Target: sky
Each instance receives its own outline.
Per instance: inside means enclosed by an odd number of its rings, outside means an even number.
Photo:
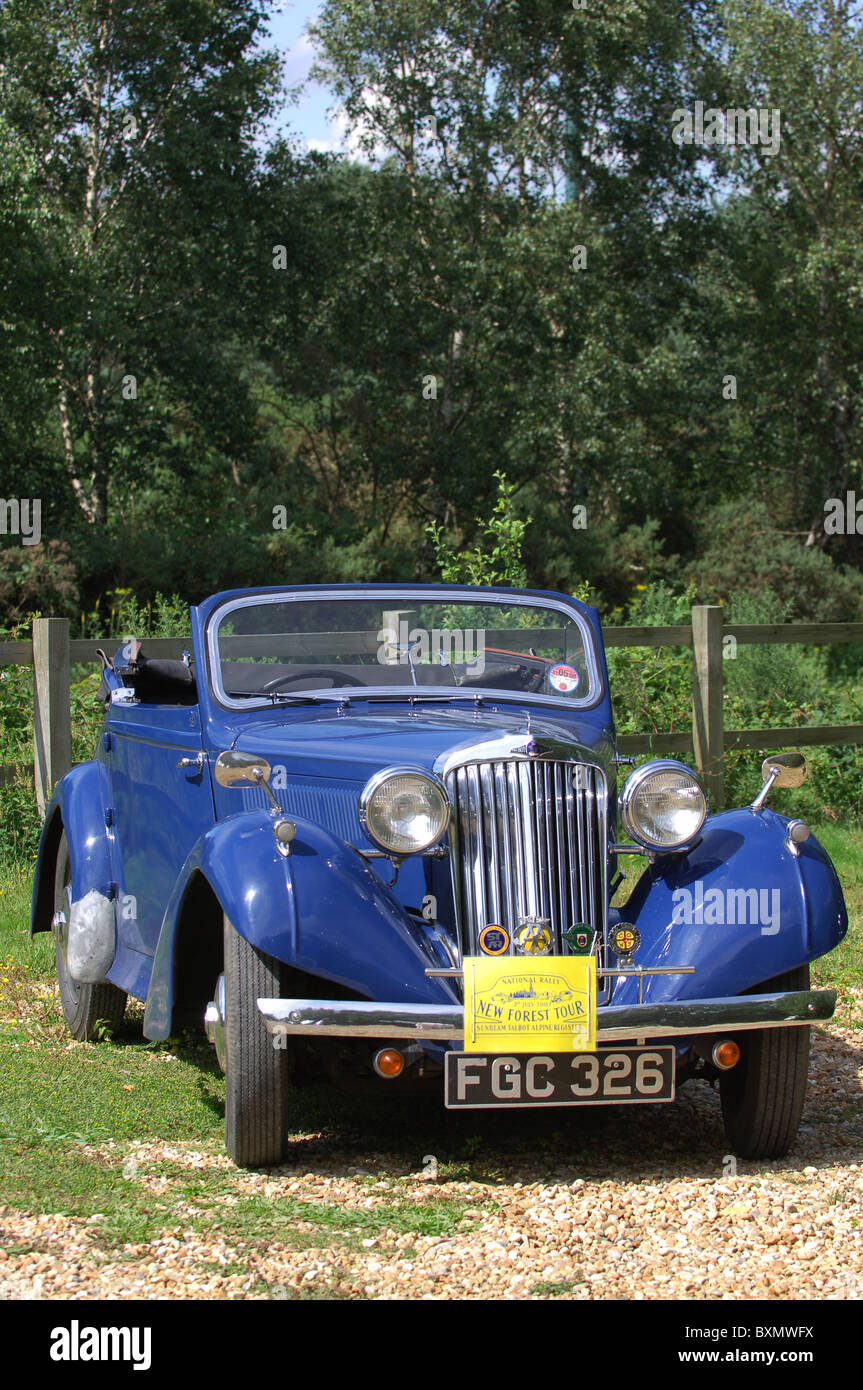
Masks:
[[[272,6],[270,23],[271,37],[268,46],[278,48],[283,54],[283,76],[286,86],[291,87],[307,82],[309,71],[315,56],[314,50],[304,30],[321,8],[322,0],[277,0]],[[344,150],[344,126],[336,113],[334,119],[328,118],[327,111],[336,104],[332,92],[318,84],[308,84],[297,105],[287,107],[279,126],[283,131],[300,137],[308,148],[320,150]]]

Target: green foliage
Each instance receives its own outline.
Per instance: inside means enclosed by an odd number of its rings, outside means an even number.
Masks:
[[[0,785],[0,862],[31,863],[36,853],[41,826],[33,788],[33,666],[5,665],[0,668],[0,766],[15,766],[19,769],[13,780]],[[129,590],[115,590],[105,596],[92,612],[81,617],[81,635],[116,639],[117,646],[124,637],[189,637],[188,606],[175,594],[168,596],[158,592],[152,602],[140,603]],[[91,759],[102,723],[103,707],[96,697],[101,677],[95,664],[73,666],[70,690],[70,705],[73,763]],[[30,624],[21,624],[8,635],[26,639]]]
[[[129,588],[111,590],[85,620],[93,636],[109,636],[114,638],[135,637],[141,640],[147,637],[186,637],[191,635],[188,606],[177,593],[168,596],[158,591],[152,601],[141,602]]]
[[[93,4],[11,0],[0,8],[0,280],[5,294],[0,339],[0,492],[44,498],[43,546],[0,550],[0,604],[8,622],[28,612],[91,612],[109,590],[128,587],[146,604],[160,588],[194,602],[215,589],[254,582],[423,578],[462,545],[453,573],[480,574],[496,546],[504,578],[587,595],[612,615],[656,579],[720,598],[745,589],[794,596],[791,616],[838,619],[860,612],[860,538],[823,535],[824,499],[862,485],[860,144],[851,134],[863,84],[858,26],[843,6],[648,0],[579,14],[552,0],[494,10],[469,0],[324,3],[316,21],[319,60],[370,163],[299,153],[291,139],[259,137],[276,99],[276,59],[262,47],[266,7],[257,0]],[[670,138],[670,112],[700,91],[727,105],[760,104],[764,90],[782,93],[779,149],[677,146]],[[534,521],[514,569],[482,516],[495,466]],[[273,529],[276,505],[289,508],[289,527]],[[586,528],[572,528],[572,504],[586,508]]]
[[[434,521],[425,529],[431,539],[440,576],[445,584],[500,585],[516,588],[526,587],[526,574],[521,554],[523,535],[532,518],[521,519],[515,515],[514,500],[515,485],[508,482],[504,473],[498,470],[493,475],[497,483],[498,497],[488,519],[477,518],[477,524],[485,538],[485,545],[457,553],[447,546],[443,538],[443,527]]]
[[[33,863],[42,823],[36,805],[32,768],[34,755],[33,736],[33,667],[6,665],[0,668],[0,765],[9,766],[16,765],[19,769],[13,780],[0,785],[0,862]]]
[[[9,434],[0,433],[0,459],[21,449],[53,458],[52,524],[104,526],[114,488],[141,481],[152,469],[185,476],[199,457],[230,457],[247,445],[252,431],[248,386],[234,359],[235,336],[262,290],[271,261],[248,226],[259,210],[254,137],[272,110],[278,79],[277,57],[260,46],[266,22],[261,0],[155,0],[143,6],[131,0],[96,6],[88,0],[7,0],[0,10],[0,105],[5,158],[0,174],[0,279],[5,284],[0,356],[30,363],[29,405],[40,403],[28,430],[24,415],[9,409]],[[219,286],[227,280],[243,290],[226,295]]]
[[[702,602],[724,602],[730,595],[746,593],[758,599],[759,611],[769,614],[758,621],[858,621],[863,611],[863,575],[833,562],[819,547],[802,545],[803,536],[789,536],[773,522],[763,499],[751,494],[706,508],[697,524],[698,560],[685,566]],[[733,600],[740,606],[741,597]]]
[[[821,645],[738,645],[725,647],[723,668],[725,730],[863,723],[863,663],[859,659],[835,666],[830,647]],[[614,648],[606,652],[618,734],[690,730],[692,725],[692,662],[690,649],[681,647]],[[811,774],[801,790],[776,794],[770,801],[778,810],[815,819],[859,821],[863,810],[863,748],[856,745],[806,747],[805,753]],[[648,585],[631,606],[626,622],[649,625],[689,624],[692,604],[699,601],[693,580],[684,593],[676,593],[662,583]],[[780,602],[770,591],[760,594],[730,593],[725,603],[726,621],[744,624],[787,622],[792,598]],[[759,787],[761,755],[755,750],[731,750],[725,754],[726,803],[733,806],[751,802]]]
[[[718,105],[781,108],[781,139],[770,147],[761,141],[712,154],[732,193],[717,210],[715,247],[698,272],[705,310],[714,316],[707,353],[738,377],[738,396],[722,413],[735,434],[732,447],[746,471],[755,471],[775,525],[860,566],[862,540],[856,535],[831,538],[824,535],[824,501],[860,484],[863,405],[863,321],[859,312],[863,241],[858,205],[863,151],[852,115],[863,101],[863,52],[857,8],[827,0],[731,0],[719,10],[712,59]]]
[[[616,725],[618,734],[675,731],[691,727],[692,707],[691,651],[680,647],[662,647],[640,648],[626,647],[607,649],[606,656]],[[632,602],[625,622],[633,625],[660,626],[690,623],[694,592],[691,586],[683,593],[675,593],[661,581],[643,587]]]
[[[321,535],[311,523],[302,528],[293,524],[275,533],[267,548],[268,556],[267,562],[272,582],[295,583],[355,583],[369,582],[387,575],[387,548],[381,546],[379,537],[371,532],[357,537],[351,529],[342,535]]]
[[[45,616],[71,616],[76,609],[78,593],[78,578],[68,544],[56,539],[31,546],[11,546],[0,550],[0,621],[3,629],[20,624],[29,614],[41,614]]]
[[[728,658],[722,664],[729,724],[740,727],[738,720],[745,712],[751,721],[758,711],[756,722],[792,723],[802,707],[823,707],[835,702],[835,687],[828,677],[828,648],[812,645],[782,644],[757,645],[738,644],[726,648]],[[771,591],[765,590],[760,596],[748,593],[732,594],[724,609],[726,622],[740,624],[786,623],[798,620],[793,611],[794,599],[790,596],[784,600],[777,599]]]
[[[42,824],[36,804],[33,780],[33,666],[0,666],[0,765],[18,767],[14,779],[0,786],[0,862],[31,863],[35,856]],[[100,677],[94,666],[74,666],[70,691],[70,705],[73,763],[92,758],[102,719],[102,707],[96,698]]]

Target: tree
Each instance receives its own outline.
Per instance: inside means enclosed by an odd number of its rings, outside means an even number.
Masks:
[[[523,520],[516,515],[513,502],[513,489],[502,472],[496,471],[494,477],[498,491],[498,498],[488,518],[478,517],[477,522],[485,542],[472,550],[455,552],[446,544],[441,526],[433,521],[427,529],[435,552],[438,571],[444,583],[455,584],[526,586],[527,578],[522,558],[522,541],[531,517]]]
[[[347,379],[359,372],[369,328],[387,334],[392,300],[398,299],[402,352],[384,358],[372,386],[378,398],[389,388],[386,415],[369,406],[371,455],[380,454],[381,418],[388,436],[411,441],[411,502],[437,523],[471,517],[495,467],[502,466],[518,488],[541,481],[563,529],[569,527],[572,500],[598,500],[595,510],[641,520],[650,503],[670,515],[688,456],[674,431],[657,436],[649,424],[659,398],[670,417],[675,400],[686,400],[685,362],[668,345],[673,325],[694,285],[687,254],[702,231],[690,215],[701,187],[697,161],[682,158],[670,138],[670,113],[678,101],[695,25],[711,7],[661,0],[576,11],[545,0],[447,0],[396,0],[385,7],[361,0],[349,5],[326,3],[314,31],[323,55],[319,72],[339,93],[354,137],[377,169],[364,187],[382,229],[372,249],[367,234],[346,240],[346,270],[325,305],[357,299],[357,282],[377,287],[379,316],[342,338]],[[376,204],[373,183],[393,191]],[[576,196],[561,202],[568,175]],[[427,389],[417,428],[419,385]],[[340,337],[323,331],[332,352]]]
[[[229,460],[249,437],[252,414],[247,388],[235,372],[232,351],[248,324],[248,296],[260,274],[263,249],[254,222],[257,207],[255,133],[272,107],[277,88],[276,57],[256,47],[264,31],[264,0],[14,0],[8,0],[0,11],[0,106],[8,163],[0,178],[0,280],[14,292],[5,309],[5,351],[32,354],[31,384],[41,379],[54,398],[53,444],[81,516],[97,527],[105,525],[111,491],[155,469],[186,470],[196,449],[216,447]],[[11,229],[24,236],[24,254],[8,244]]]
[[[861,420],[863,416],[863,230],[860,219],[863,173],[863,31],[858,5],[841,0],[729,0],[713,49],[714,105],[771,112],[779,139],[716,148],[710,152],[728,195],[717,213],[715,251],[699,273],[704,329],[714,361],[737,378],[737,402],[723,413],[750,476],[740,484],[767,496],[775,523],[803,539],[860,561],[863,543],[857,536],[831,541],[824,533],[825,501],[861,485]]]

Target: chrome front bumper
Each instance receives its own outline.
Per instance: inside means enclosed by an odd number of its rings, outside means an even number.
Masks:
[[[597,1038],[599,1042],[723,1033],[754,1028],[800,1026],[831,1018],[835,1009],[836,991],[814,990],[661,1003],[597,1007]],[[265,998],[256,1000],[270,1034],[289,1035],[422,1039],[443,1042],[464,1040],[464,1015],[462,1006]]]

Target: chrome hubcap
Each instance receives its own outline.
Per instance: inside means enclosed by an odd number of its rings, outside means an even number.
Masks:
[[[65,910],[61,906],[54,912],[51,925],[54,938],[65,965],[67,950],[69,913],[71,908],[71,885],[67,884],[64,890],[63,898]]]
[[[219,1064],[224,1073],[226,1066],[225,1015],[225,979],[224,974],[220,974],[216,984],[216,998],[207,1005],[204,1018],[206,1036],[214,1046]]]

